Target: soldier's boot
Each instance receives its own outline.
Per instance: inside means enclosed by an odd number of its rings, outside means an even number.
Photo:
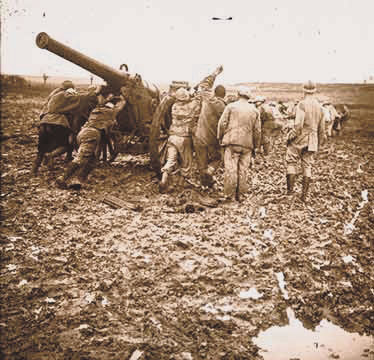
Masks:
[[[214,180],[212,175],[206,171],[207,172],[203,172],[200,176],[200,181],[202,186],[207,187],[212,187],[214,183]]]
[[[32,169],[32,173],[35,177],[37,175],[38,171],[39,168],[42,162],[43,158],[43,154],[39,153],[38,153],[37,157],[34,162],[33,165]]]
[[[68,148],[64,146],[60,146],[53,151],[49,153],[45,154],[44,159],[44,163],[47,167],[51,168],[53,165],[53,159],[58,156],[68,151]]]
[[[301,200],[304,202],[306,202],[308,192],[310,183],[312,178],[304,176],[303,178],[302,189],[302,193]]]
[[[286,175],[287,183],[287,195],[292,195],[294,193],[294,189],[295,179],[296,175],[294,174],[288,174]]]
[[[72,162],[67,167],[64,174],[58,177],[56,180],[57,185],[61,188],[65,189],[67,188],[67,184],[66,182],[73,174],[79,167],[79,164]]]
[[[162,175],[161,181],[159,183],[159,192],[161,193],[165,193],[165,192],[167,188],[168,177],[168,173],[167,172],[163,172]]]
[[[94,166],[92,162],[87,162],[81,169],[78,175],[78,178],[80,182],[86,182],[88,177],[89,173],[93,170]]]

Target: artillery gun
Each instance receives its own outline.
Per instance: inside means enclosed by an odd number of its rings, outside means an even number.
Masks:
[[[119,126],[119,131],[123,138],[128,139],[117,149],[123,153],[139,154],[149,152],[151,148],[151,164],[158,173],[159,170],[158,149],[158,139],[159,129],[153,129],[159,127],[160,118],[158,116],[154,121],[154,114],[156,109],[160,102],[160,92],[156,85],[149,83],[142,79],[140,75],[131,75],[117,70],[85,55],[57,41],[44,32],[40,32],[36,38],[36,43],[39,48],[47,50],[83,68],[93,74],[103,79],[107,84],[104,90],[107,94],[111,93],[118,96],[122,93],[127,98],[127,103],[123,110],[118,114],[117,119]],[[133,139],[137,139],[136,143]]]

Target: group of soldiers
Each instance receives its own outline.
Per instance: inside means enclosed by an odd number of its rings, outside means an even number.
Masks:
[[[286,134],[287,148],[285,156],[286,170],[287,194],[293,194],[298,163],[300,160],[303,173],[302,201],[306,201],[312,174],[314,155],[326,139],[341,130],[343,122],[349,118],[349,109],[344,105],[339,113],[333,105],[326,101],[322,103],[316,98],[316,85],[310,81],[303,85],[304,98],[300,101],[286,104],[271,102],[267,103],[264,96],[253,96],[250,89],[241,86],[235,95],[226,94],[225,86],[219,85],[212,89],[216,78],[224,69],[220,66],[191,89],[187,83],[178,84],[174,83],[163,97],[159,106],[167,103],[171,104],[169,117],[165,116],[160,125],[160,141],[159,152],[161,163],[161,174],[159,184],[160,194],[168,191],[170,180],[175,176],[179,185],[183,187],[187,184],[194,186],[213,187],[215,180],[214,174],[223,160],[224,168],[224,201],[241,201],[247,196],[252,161],[257,152],[261,151],[264,157],[271,152],[274,135],[282,131]],[[96,101],[87,115],[87,120],[76,135],[77,153],[73,160],[56,180],[57,185],[62,188],[67,188],[67,181],[73,174],[77,174],[81,181],[85,181],[103,145],[108,145],[111,154],[115,157],[115,139],[112,135],[112,130],[116,124],[116,117],[126,104],[126,92],[122,93],[114,102],[114,95],[103,96],[100,87],[90,87],[87,94]],[[60,88],[55,90],[48,98],[41,115],[41,123],[48,123],[49,126],[58,125],[65,121],[63,112],[54,109],[60,105],[72,109],[76,100],[79,95],[70,81],[65,81]],[[194,160],[196,160],[198,172],[198,180],[193,176]],[[72,144],[73,139],[67,141]]]
[[[168,96],[174,97],[176,101],[172,107],[170,127],[167,131],[166,150],[163,157],[162,178],[159,184],[159,192],[167,191],[168,181],[171,174],[179,172],[182,185],[186,180],[193,183],[191,172],[194,153],[202,186],[212,186],[214,179],[213,175],[221,157],[224,165],[224,197],[226,201],[240,201],[247,196],[251,164],[256,152],[261,151],[265,157],[269,154],[273,145],[274,135],[282,131],[286,133],[287,149],[285,153],[287,194],[293,194],[298,164],[300,161],[303,173],[303,184],[301,200],[306,201],[312,174],[314,155],[327,138],[339,133],[343,122],[349,118],[349,109],[344,105],[340,113],[328,102],[321,103],[315,96],[317,89],[315,84],[310,81],[303,86],[304,100],[288,104],[271,102],[267,104],[263,96],[253,96],[249,88],[241,87],[235,96],[225,96],[225,88],[220,84],[211,92],[216,77],[223,69],[219,67],[195,87],[191,93],[190,89],[182,87],[175,91],[171,90]]]

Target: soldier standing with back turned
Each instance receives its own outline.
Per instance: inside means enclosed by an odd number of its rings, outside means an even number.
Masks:
[[[303,180],[302,195],[301,199],[305,202],[311,180],[312,170],[314,159],[314,155],[318,150],[319,145],[322,145],[325,140],[324,115],[322,107],[313,94],[316,92],[316,85],[311,80],[303,85],[304,99],[298,105],[296,110],[295,127],[288,134],[286,155],[287,173],[287,186],[288,194],[292,194],[296,175],[296,168],[298,160],[301,160],[303,172]]]

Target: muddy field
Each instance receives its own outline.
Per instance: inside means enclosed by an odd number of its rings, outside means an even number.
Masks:
[[[38,114],[44,97],[9,92],[2,97],[1,189],[1,206],[0,357],[6,359],[186,359],[307,359],[311,358],[374,359],[374,137],[374,110],[372,101],[373,89],[366,90],[333,88],[334,95],[349,98],[353,113],[344,135],[329,142],[318,154],[309,204],[299,202],[301,175],[297,183],[297,194],[293,197],[285,197],[284,138],[277,137],[274,151],[266,160],[258,154],[252,173],[250,198],[241,204],[220,204],[214,207],[195,206],[192,213],[185,213],[186,205],[202,195],[217,199],[223,194],[220,182],[216,192],[198,194],[195,189],[175,189],[170,194],[159,195],[154,173],[149,169],[149,157],[122,155],[111,165],[101,164],[90,176],[88,185],[79,192],[58,189],[53,182],[65,165],[63,159],[58,159],[52,171],[42,166],[38,177],[31,177],[31,166],[36,154]],[[351,355],[340,349],[338,337],[335,345],[311,344],[312,357],[302,357],[292,352],[299,338],[288,339],[288,352],[273,357],[255,340],[259,334],[275,326],[284,326],[296,319],[302,323],[303,328],[313,330],[326,320],[350,334],[372,339]],[[102,202],[107,195],[137,202],[139,211],[112,208]],[[216,177],[222,181],[222,171]]]

